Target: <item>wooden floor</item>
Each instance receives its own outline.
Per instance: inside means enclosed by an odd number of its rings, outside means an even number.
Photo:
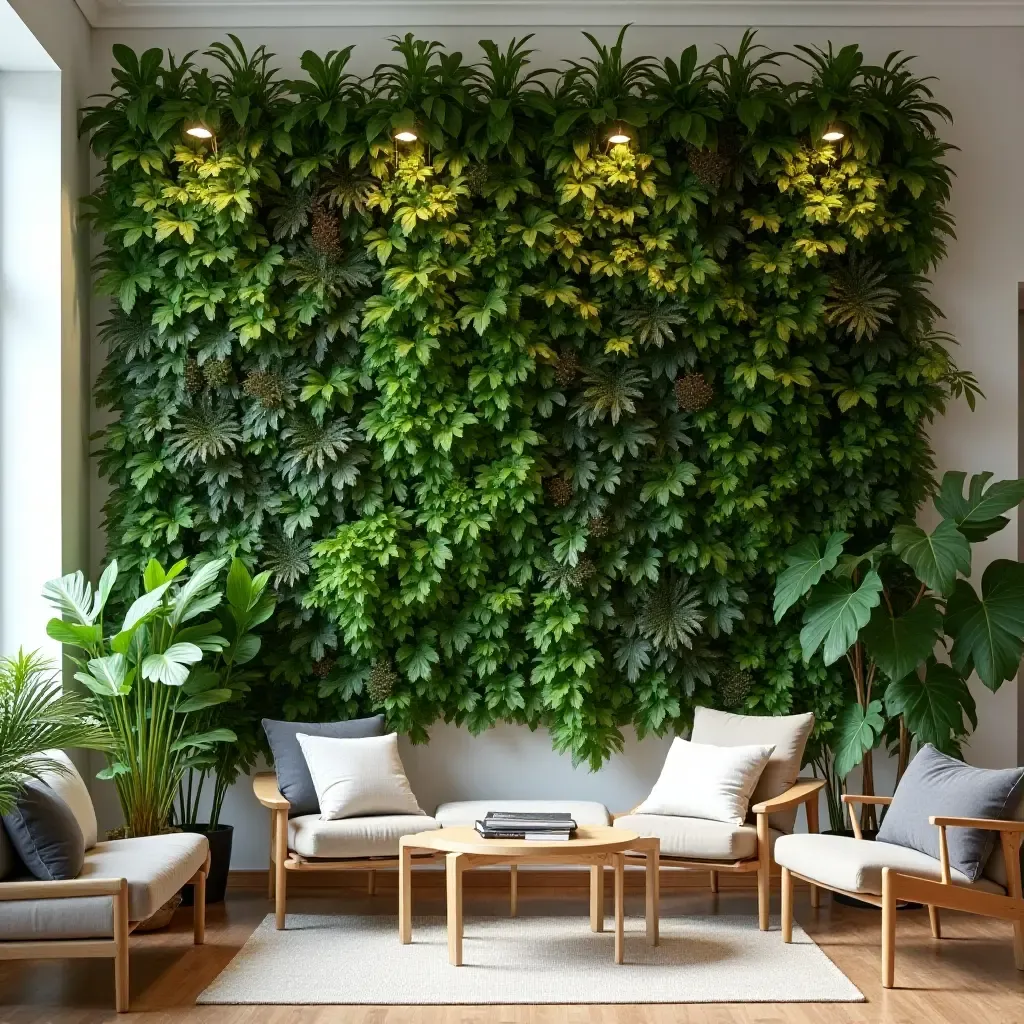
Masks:
[[[180,910],[169,931],[132,938],[131,975],[132,1015],[113,1013],[113,969],[110,960],[0,962],[0,1023],[5,1024],[95,1024],[144,1020],[149,1024],[313,1024],[401,1024],[405,1022],[493,1024],[755,1024],[852,1024],[856,1022],[905,1022],[909,1024],[993,1024],[1024,1021],[1024,973],[1014,970],[1009,925],[944,911],[944,939],[937,942],[930,937],[926,911],[902,911],[898,920],[897,988],[886,993],[879,985],[879,920],[877,912],[831,905],[813,912],[804,893],[797,893],[796,918],[868,998],[865,1004],[764,1004],[583,1006],[302,1007],[195,1007],[195,998],[227,964],[271,906],[256,893],[230,893],[227,902],[208,910],[207,946],[191,946],[191,911]],[[753,892],[725,890],[717,897],[700,890],[669,889],[662,894],[662,917],[691,913],[756,913]],[[298,896],[289,905],[297,912],[396,913],[395,889],[383,879],[376,897],[352,894],[344,898]],[[565,894],[524,884],[520,893],[520,914],[587,914],[586,893],[582,888]],[[467,891],[467,913],[503,913],[507,908],[507,890],[491,888]],[[444,913],[442,889],[418,896],[417,913]],[[627,893],[627,913],[642,915],[642,894]]]

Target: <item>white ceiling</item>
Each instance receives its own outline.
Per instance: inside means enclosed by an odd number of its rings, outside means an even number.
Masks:
[[[468,25],[522,27],[559,26],[589,27],[618,26],[627,21],[639,24],[674,26],[918,26],[1024,26],[1024,0],[771,0],[76,0],[94,27],[130,28],[214,27],[219,28],[275,27],[387,27]]]
[[[56,71],[57,66],[19,17],[5,0],[0,0],[0,71]]]

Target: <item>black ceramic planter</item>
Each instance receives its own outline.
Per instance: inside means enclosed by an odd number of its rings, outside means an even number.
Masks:
[[[233,830],[233,825],[220,825],[212,830],[205,823],[183,828],[184,832],[195,832],[206,836],[210,846],[210,868],[206,885],[206,900],[207,904],[223,902],[225,894],[231,857]],[[189,885],[182,889],[183,905],[193,905],[193,887]]]
[[[835,903],[859,909],[878,911],[880,908],[875,905],[841,893],[831,892],[832,899]],[[921,909],[922,904],[899,901],[897,905],[897,910],[912,910]],[[847,829],[841,830],[827,830],[825,834],[842,836],[854,838],[854,831]],[[877,835],[877,830],[862,830],[863,839],[874,841]]]

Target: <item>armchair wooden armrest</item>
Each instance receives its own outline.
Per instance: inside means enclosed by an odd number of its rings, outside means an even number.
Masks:
[[[24,881],[0,882],[0,902],[18,900],[59,899],[72,897],[113,896],[119,894],[124,884],[124,880],[111,878],[80,878],[76,879],[53,881]]]
[[[779,795],[760,802],[751,807],[751,812],[758,815],[771,813],[798,806],[815,797],[825,785],[825,779],[798,779],[790,789]]]
[[[860,804],[871,804],[883,806],[889,806],[892,802],[893,798],[889,796],[870,794],[842,794],[841,798],[842,802],[847,805]]]
[[[259,773],[253,779],[253,792],[259,802],[270,810],[282,810],[287,812],[290,808],[290,803],[279,791],[276,775],[272,773]]]
[[[932,825],[943,827],[963,827],[983,829],[1002,832],[1017,833],[1024,833],[1024,821],[993,819],[985,819],[949,816],[932,816],[928,819]]]

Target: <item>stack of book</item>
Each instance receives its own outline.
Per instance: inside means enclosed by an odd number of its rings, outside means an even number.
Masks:
[[[503,839],[519,839],[539,841],[567,841],[573,837],[578,826],[569,813],[514,812],[510,811],[502,812],[491,811],[481,820],[477,820],[475,824],[476,831],[484,838]]]

